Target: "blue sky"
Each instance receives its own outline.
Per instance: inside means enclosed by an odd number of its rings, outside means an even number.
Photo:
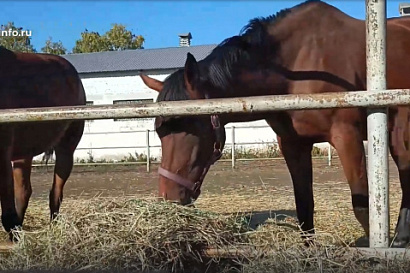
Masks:
[[[304,1],[295,1],[291,0],[283,1],[274,0],[258,1],[247,1],[243,0],[235,1],[193,1],[80,1],[0,1],[0,23],[4,24],[10,21],[14,21],[16,26],[32,31],[32,43],[37,50],[41,49],[46,39],[52,37],[53,41],[61,41],[66,48],[71,52],[76,40],[80,38],[80,33],[86,29],[102,34],[111,28],[112,23],[121,23],[134,33],[143,35],[146,40],[144,47],[149,48],[171,47],[178,46],[178,33],[191,32],[193,37],[191,45],[210,44],[217,44],[226,38],[237,34],[244,25],[254,17],[270,15],[284,8],[291,7]],[[361,19],[365,19],[365,0],[346,0],[342,1],[326,1],[352,16]],[[387,0],[387,17],[394,17],[399,16],[398,7],[401,1],[393,0]]]

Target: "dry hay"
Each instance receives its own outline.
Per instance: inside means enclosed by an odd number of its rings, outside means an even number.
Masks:
[[[150,200],[124,199],[94,199],[90,201],[68,201],[66,205],[70,210],[66,213],[61,215],[50,225],[43,227],[28,227],[33,231],[15,231],[20,241],[7,257],[0,260],[0,269],[79,269],[83,268],[104,269],[119,269],[123,268],[132,269],[170,268],[174,270],[180,269],[185,261],[201,261],[199,250],[209,245],[221,246],[232,244],[238,241],[243,230],[243,224],[235,219],[209,212],[179,206],[165,202],[155,202]]]
[[[164,269],[175,272],[203,272],[207,269],[211,272],[242,272],[246,273],[263,272],[395,272],[408,272],[409,265],[400,261],[370,260],[359,256],[345,247],[346,243],[342,237],[337,237],[319,229],[316,236],[317,245],[308,248],[304,247],[298,228],[293,217],[278,217],[269,219],[262,225],[253,230],[249,225],[251,219],[240,212],[235,214],[209,212],[204,209],[182,207],[173,204],[145,199],[123,198],[95,198],[88,200],[66,200],[63,204],[63,212],[53,224],[48,224],[47,206],[46,202],[31,202],[24,231],[15,231],[21,239],[10,253],[0,253],[0,270],[33,270],[37,269],[70,270],[117,270],[124,269],[131,270]],[[243,253],[234,259],[207,259],[200,254],[203,247],[235,248],[244,246],[257,246],[260,250],[259,257],[255,258]],[[197,205],[204,208],[204,203],[217,197],[207,196]],[[230,200],[247,198],[230,194]],[[222,197],[219,202],[220,208],[225,205]],[[199,267],[202,262],[205,266]]]

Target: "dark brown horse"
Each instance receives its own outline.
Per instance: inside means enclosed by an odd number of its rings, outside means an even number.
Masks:
[[[158,101],[190,100],[197,99],[332,92],[366,90],[366,33],[365,22],[351,17],[331,5],[318,1],[308,1],[270,17],[253,19],[242,31],[240,35],[228,38],[218,46],[203,60],[199,62],[189,53],[184,68],[173,73],[163,82],[141,75],[147,86],[159,92]],[[312,165],[311,152],[313,144],[319,142],[330,142],[337,151],[351,190],[353,210],[365,233],[369,235],[368,187],[365,152],[363,142],[367,137],[366,108],[349,108],[274,112],[258,114],[243,114],[212,116],[197,116],[177,118],[157,117],[156,128],[162,144],[162,158],[160,167],[159,194],[166,199],[186,204],[198,196],[201,183],[210,165],[218,159],[225,140],[224,125],[231,122],[265,119],[277,135],[279,146],[285,158],[293,183],[298,220],[306,234],[314,233],[314,203],[312,185]],[[389,89],[410,88],[410,18],[388,19],[387,38],[387,80]],[[393,246],[403,246],[410,241],[410,169],[406,163],[398,170],[403,194],[400,215],[396,230],[397,236]],[[397,106],[389,109],[389,132],[398,127],[408,128],[408,119],[397,119]],[[399,155],[405,147],[396,134],[390,142],[391,154],[397,165]],[[407,113],[408,107],[401,107],[403,113]],[[396,142],[397,150],[393,149]]]
[[[51,218],[55,217],[59,210],[63,195],[63,187],[71,172],[73,165],[73,154],[82,136],[84,127],[84,121],[56,121],[54,122],[47,122],[0,124],[0,192],[3,226],[7,232],[16,227],[22,225],[25,213],[32,191],[30,178],[32,161],[33,157],[45,151],[49,152],[54,149],[56,157],[53,182],[49,197]],[[0,109],[86,105],[85,92],[78,74],[74,67],[62,57],[46,54],[20,53],[10,51],[0,46]],[[13,161],[13,170],[10,162]]]

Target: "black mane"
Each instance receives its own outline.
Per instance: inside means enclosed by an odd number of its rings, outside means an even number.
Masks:
[[[199,62],[199,66],[201,71],[201,81],[206,81],[210,83],[214,89],[229,92],[231,84],[233,80],[233,67],[240,61],[258,60],[259,57],[264,59],[271,54],[276,51],[275,41],[268,34],[267,28],[277,23],[293,11],[312,2],[321,2],[321,0],[308,0],[291,8],[287,8],[267,17],[258,17],[250,20],[248,24],[242,28],[238,35],[228,38],[221,42],[206,58]],[[189,99],[184,82],[184,69],[180,69],[166,78],[164,82],[164,87],[158,97],[158,101],[164,101],[185,100]]]
[[[184,69],[180,69],[168,76],[164,81],[164,85],[162,90],[159,94],[157,98],[157,101],[171,101],[186,100],[190,99],[186,91],[184,77]]]

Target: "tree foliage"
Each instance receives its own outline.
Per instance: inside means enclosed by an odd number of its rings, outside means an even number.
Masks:
[[[87,30],[81,33],[81,38],[77,40],[73,49],[72,53],[83,53],[109,51],[117,51],[129,49],[143,49],[143,44],[145,40],[143,36],[134,34],[123,25],[121,24],[113,24],[111,29],[102,35],[97,32],[90,32]],[[9,22],[5,25],[0,25],[0,45],[10,50],[24,52],[36,52],[36,50],[31,43],[31,31],[26,31],[25,35],[21,35],[23,28],[15,26],[13,22]],[[41,52],[58,55],[67,54],[67,50],[63,45],[61,41],[53,42],[51,37],[45,41],[45,45],[41,48]]]
[[[81,39],[77,40],[74,48],[73,49],[73,53],[86,53],[93,52],[110,51],[114,51],[130,49],[143,49],[144,38],[140,35],[134,35],[131,31],[127,30],[125,26],[121,24],[113,24],[112,28],[103,35],[101,35],[97,32],[89,32],[86,30],[81,33]]]
[[[43,53],[47,53],[51,54],[60,55],[66,54],[67,50],[66,49],[63,45],[61,41],[57,42],[52,42],[52,38],[50,37],[46,42],[44,47],[40,48]]]
[[[73,49],[73,53],[84,53],[93,52],[108,51],[108,43],[105,37],[100,35],[98,32],[90,32],[86,31],[81,33],[81,39],[77,40],[74,48]]]
[[[109,46],[111,51],[123,50],[130,49],[143,49],[144,38],[140,35],[135,35],[130,31],[126,29],[124,25],[118,24],[114,24],[112,28],[105,34],[109,42]]]
[[[28,31],[21,36],[23,28],[14,26],[14,22],[9,22],[5,25],[0,25],[0,45],[10,50],[24,52],[37,52],[31,44],[31,31]],[[13,35],[13,33],[17,34],[19,35]]]

